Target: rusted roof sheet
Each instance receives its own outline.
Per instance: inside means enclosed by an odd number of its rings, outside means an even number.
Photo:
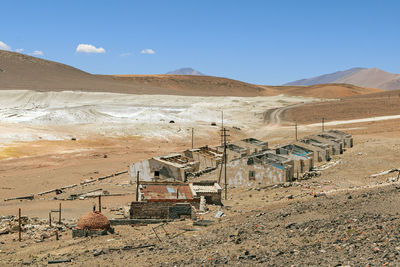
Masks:
[[[193,193],[188,184],[146,184],[141,186],[141,192],[144,196],[144,200],[159,199],[157,200],[170,199],[185,199],[187,200],[194,199]]]

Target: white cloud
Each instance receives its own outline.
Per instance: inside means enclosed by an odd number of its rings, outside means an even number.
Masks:
[[[106,52],[104,48],[100,47],[98,48],[90,44],[79,44],[76,49],[76,52],[81,53],[104,53]]]
[[[19,53],[23,52],[25,50],[23,48],[19,48],[19,49],[14,50]]]
[[[0,42],[0,50],[5,50],[10,51],[11,49],[11,47],[5,43],[1,41]]]
[[[141,51],[141,54],[155,54],[155,51],[152,49],[145,49]]]
[[[133,54],[129,52],[125,53],[120,54],[121,57],[131,56]]]
[[[37,50],[35,50],[32,54],[32,55],[39,56],[43,56],[44,55],[43,51]]]

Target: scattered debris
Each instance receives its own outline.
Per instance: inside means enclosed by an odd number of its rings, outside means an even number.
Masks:
[[[73,260],[69,258],[69,259],[52,260],[50,260],[49,259],[48,264],[54,264],[65,263],[70,262]]]
[[[193,226],[208,226],[213,224],[215,222],[211,220],[198,220],[193,222]]]
[[[215,218],[221,218],[224,214],[224,212],[220,211],[218,211],[215,216]]]
[[[26,196],[14,197],[4,199],[4,201],[17,200],[23,200],[25,199],[32,200],[34,199],[34,195],[30,195]]]
[[[393,172],[399,172],[399,176],[400,174],[400,169],[394,168],[389,170],[388,170],[375,174],[371,175],[372,178],[375,178],[379,176],[386,175]]]
[[[343,162],[342,161],[340,158],[339,160],[333,161],[331,161],[318,167],[313,169],[315,171],[320,171],[325,170],[334,166]]]
[[[119,251],[124,250],[122,251],[131,250],[140,249],[144,248],[148,248],[155,247],[155,245],[151,244],[153,245],[145,245],[135,246],[131,246],[127,245],[120,248],[109,248],[109,251]]]

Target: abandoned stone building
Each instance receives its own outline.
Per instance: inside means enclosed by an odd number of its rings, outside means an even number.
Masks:
[[[221,196],[222,188],[216,181],[204,180],[202,181],[197,181],[189,184],[193,193],[194,193],[196,197],[204,197],[205,199],[207,204],[221,205],[222,204],[221,200]]]
[[[293,144],[293,145],[309,151],[312,151],[313,155],[313,162],[314,164],[318,162],[328,161],[330,160],[329,153],[327,153],[327,149],[323,147],[316,145],[312,145],[311,143],[307,143],[299,141],[298,141]]]
[[[219,152],[218,150],[211,148],[207,146],[204,146],[204,147],[189,149],[184,152],[185,156],[199,162],[199,169],[201,170],[212,169],[217,167],[222,161],[223,156],[223,152]]]
[[[268,150],[268,143],[254,138],[248,138],[232,143],[238,146],[247,149],[247,153],[250,154],[257,153],[263,151]]]
[[[311,135],[306,137],[317,141],[318,141],[329,146],[332,155],[336,155],[343,154],[343,146],[340,140],[336,139],[332,139],[327,136],[323,134],[318,134],[314,135]]]
[[[302,145],[299,143],[302,143],[307,144],[316,148],[320,148],[322,151],[321,155],[323,159],[322,161],[329,161],[332,157],[332,148],[330,145],[317,140],[311,137],[305,137],[298,141],[300,142],[295,144]]]
[[[227,156],[227,177],[230,185],[246,185],[259,184],[266,185],[292,181],[313,168],[316,163],[330,160],[332,156],[343,153],[343,148],[353,146],[352,136],[341,131],[331,130],[329,131],[307,136],[292,144],[288,144],[272,149],[268,149],[268,143],[254,138],[247,138],[228,144],[226,148]],[[206,146],[198,148],[189,149],[180,154],[174,154],[162,157],[156,157],[140,162],[131,165],[131,182],[135,183],[137,171],[140,171],[140,181],[191,181],[200,176],[202,181],[206,179],[217,180],[221,177],[221,169],[223,161],[223,146],[212,148]],[[218,192],[217,188],[213,190]]]
[[[264,153],[254,154],[237,159],[235,159],[227,164],[227,170],[228,184],[236,186],[249,186],[262,184],[263,185],[267,185],[287,182],[290,181],[293,176],[293,160],[268,152],[262,152]]]
[[[250,150],[247,148],[242,147],[232,143],[233,144],[229,143],[231,144],[227,144],[226,151],[227,160],[228,162],[234,160],[234,159],[238,159],[250,154]],[[217,150],[222,153],[224,151],[224,147],[223,146],[219,146],[218,145]]]
[[[185,203],[163,202],[131,202],[129,211],[129,215],[130,219],[154,220],[173,219],[187,218],[196,219],[196,215],[195,210],[190,203]]]
[[[184,217],[193,218],[194,214],[193,207],[199,208],[200,199],[192,189],[192,187],[188,183],[159,181],[157,182],[140,182],[139,191],[139,201],[132,202],[130,208],[130,219],[176,219]]]
[[[130,165],[131,183],[136,183],[136,177],[138,171],[141,179],[139,180],[146,181],[169,180],[172,181],[186,181],[189,174],[192,173],[198,172],[199,170],[200,163],[193,159],[184,156],[180,154],[170,154],[172,155],[158,157],[154,157],[150,159],[135,163]]]
[[[323,132],[326,134],[338,139],[342,140],[342,141],[344,145],[343,147],[345,148],[349,148],[353,147],[353,139],[351,135],[338,130],[330,130],[327,132]]]
[[[293,172],[296,178],[299,178],[300,174],[302,174],[309,171],[313,168],[314,164],[313,159],[313,152],[309,150],[290,144],[291,145],[286,145],[275,149],[275,153],[293,160],[294,168]]]

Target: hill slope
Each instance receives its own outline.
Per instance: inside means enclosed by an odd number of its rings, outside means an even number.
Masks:
[[[373,88],[369,88],[361,87],[349,84],[316,84],[318,85],[306,86],[278,86],[274,87],[268,86],[269,88],[274,89],[281,94],[296,96],[300,96],[322,98],[339,98],[351,96],[357,96],[381,92],[384,90]]]
[[[132,75],[123,76],[101,75],[93,75],[67,65],[22,54],[13,52],[0,50],[0,90],[13,89],[22,89],[42,91],[57,91],[70,90],[74,91],[78,90],[82,91],[142,94],[191,95],[206,96],[245,96],[274,95],[272,91],[260,86],[229,79],[223,78],[205,76],[173,75]]]
[[[376,68],[364,69],[366,68],[354,68],[346,70],[319,76],[307,79],[303,79],[285,84],[286,85],[312,85],[326,83],[342,83],[351,84],[364,87],[377,88],[387,90],[391,90],[400,89],[400,74],[392,74]]]
[[[121,81],[129,82],[134,85],[137,86],[145,85],[167,89],[168,94],[185,95],[212,96],[264,96],[277,95],[276,91],[272,88],[251,84],[235,80],[225,78],[209,76],[189,75],[112,75],[113,79]]]
[[[196,75],[93,75],[70,66],[18,53],[0,50],[0,90],[11,89],[22,89],[42,91],[64,91],[62,90],[123,93],[138,94],[153,94],[199,96],[269,96],[282,94],[326,98],[338,98],[346,96],[367,94],[380,91],[376,89],[364,88],[342,84],[313,86],[309,87],[299,86],[264,86],[251,84],[226,78]]]

